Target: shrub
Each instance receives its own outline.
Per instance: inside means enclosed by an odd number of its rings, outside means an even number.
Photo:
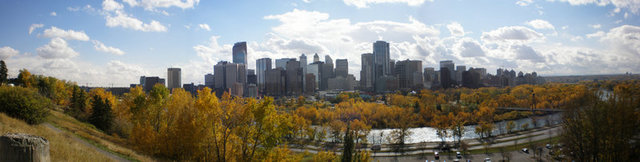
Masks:
[[[53,103],[47,98],[39,94],[39,93],[32,89],[20,87],[14,87],[2,86],[0,89],[0,112],[3,112],[12,117],[20,119],[25,121],[30,124],[38,124],[43,122],[49,113],[49,108],[53,107]]]

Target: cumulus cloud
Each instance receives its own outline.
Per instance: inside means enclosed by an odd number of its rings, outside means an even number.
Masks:
[[[597,32],[589,34],[586,35],[587,38],[598,38],[603,36],[606,34],[602,31],[597,31]]]
[[[410,6],[418,6],[422,5],[425,1],[426,0],[343,0],[343,1],[346,5],[358,7],[356,8],[367,8],[371,5],[373,4],[390,3],[405,3]],[[432,1],[434,0],[429,0]]]
[[[525,43],[532,42],[532,41],[544,39],[544,35],[526,27],[520,26],[505,26],[507,27],[502,27],[492,31],[488,32],[483,32],[481,38],[483,41],[490,42],[504,42]]]
[[[108,11],[114,11],[121,10],[125,7],[123,5],[119,3],[114,0],[104,0],[102,4],[102,6],[103,10]]]
[[[615,7],[614,11],[622,9],[626,9],[634,14],[638,14],[640,10],[640,1],[636,0],[558,0],[561,2],[567,2],[572,5],[582,5],[595,4],[599,6],[606,6],[611,4]]]
[[[122,0],[127,4],[132,7],[138,6],[142,7],[146,10],[153,10],[157,8],[164,8],[177,7],[183,9],[187,9],[192,8],[199,3],[200,0]]]
[[[640,26],[628,25],[624,25],[611,29],[600,39],[600,41],[608,44],[616,51],[622,53],[631,58],[635,60],[640,60]]]
[[[5,60],[11,58],[11,57],[19,54],[19,51],[12,48],[8,46],[5,46],[0,48],[0,60]]]
[[[61,38],[58,37],[51,39],[51,41],[47,44],[43,46],[36,49],[38,55],[44,58],[49,59],[53,59],[62,58],[62,59],[74,57],[78,55],[78,53],[68,46],[66,41]]]
[[[53,16],[57,16],[57,13],[55,12],[51,12],[50,15]]]
[[[533,3],[533,0],[520,0],[516,2],[517,5],[522,6],[527,6],[532,3]]]
[[[555,28],[552,24],[545,20],[537,19],[529,21],[526,24],[536,29],[555,29]]]
[[[465,35],[463,27],[461,26],[462,25],[456,22],[454,22],[452,23],[447,25],[447,29],[448,29],[452,36],[463,36]]]
[[[167,27],[166,27],[159,22],[152,19],[150,23],[144,23],[140,20],[124,13],[120,12],[116,12],[116,16],[108,15],[106,17],[106,25],[109,27],[121,27],[140,31],[147,32],[165,32],[167,31]]]
[[[210,31],[210,26],[207,24],[199,24],[199,26],[202,30],[203,29],[207,31]]]
[[[42,24],[32,24],[29,28],[29,35],[36,29],[44,27],[44,25]]]
[[[84,31],[65,30],[57,28],[58,27],[53,26],[50,28],[45,30],[43,36],[49,38],[62,38],[68,40],[76,40],[87,41],[89,40],[89,36],[84,33]]]
[[[94,48],[98,51],[104,52],[116,55],[123,55],[124,53],[123,51],[118,48],[113,47],[104,45],[102,42],[95,40],[93,40]]]
[[[531,47],[526,45],[516,45],[512,47],[516,55],[516,59],[523,60],[527,60],[535,62],[542,62],[544,61],[544,57],[538,52]]]
[[[485,52],[483,48],[479,42],[470,38],[464,38],[460,40],[456,46],[456,50],[457,49],[460,56],[465,57],[476,57],[485,56]]]

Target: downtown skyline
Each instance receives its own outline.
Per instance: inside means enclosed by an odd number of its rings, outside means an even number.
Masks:
[[[19,69],[25,68],[36,74],[48,75],[90,86],[126,86],[139,80],[139,76],[159,76],[166,79],[166,68],[177,67],[182,68],[182,83],[204,84],[204,74],[213,73],[213,66],[219,61],[232,61],[232,47],[234,43],[246,41],[248,69],[255,69],[256,59],[268,57],[273,60],[283,58],[296,58],[303,53],[309,57],[316,53],[321,56],[328,55],[335,59],[348,59],[349,73],[359,78],[361,53],[372,53],[371,43],[381,39],[390,43],[390,58],[399,61],[408,59],[422,61],[422,67],[439,67],[439,61],[449,60],[468,67],[483,67],[493,74],[499,67],[520,71],[535,71],[542,75],[570,75],[638,72],[640,68],[640,42],[636,39],[640,33],[640,1],[605,1],[593,3],[589,1],[511,1],[492,4],[473,1],[440,1],[410,0],[386,1],[342,1],[300,0],[269,2],[237,1],[232,2],[204,1],[164,1],[160,3],[130,0],[120,1],[106,0],[89,2],[45,1],[40,3],[16,1],[3,2],[0,18],[3,22],[0,40],[0,59],[7,61],[10,77],[16,77]]]

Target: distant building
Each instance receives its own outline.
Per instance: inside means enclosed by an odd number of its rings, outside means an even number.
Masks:
[[[315,92],[316,87],[316,83],[317,83],[315,78],[316,78],[314,74],[310,73],[307,73],[305,76],[305,87],[304,94],[307,96],[313,95]]]
[[[423,73],[423,79],[424,87],[426,88],[430,88],[435,84],[436,78],[436,72],[434,68],[432,67],[425,67]]]
[[[376,41],[373,45],[374,65],[375,63],[374,69],[376,78],[387,75],[392,75],[393,72],[391,70],[389,62],[390,62],[390,52],[389,43],[388,43],[384,41]]]
[[[331,78],[335,77],[335,75],[333,69],[333,64],[326,64],[326,63],[321,65],[320,74],[320,90],[327,90],[328,88],[328,79]]]
[[[409,90],[409,89],[413,90],[417,90],[423,88],[422,75],[422,61],[416,60],[407,60],[409,59],[402,61],[398,61],[395,68],[396,72],[396,76],[398,80],[399,86],[400,89]]]
[[[313,62],[319,62],[320,61],[319,58],[318,54],[316,52],[314,56]]]
[[[215,85],[215,79],[213,74],[209,73],[210,74],[206,74],[205,77],[205,86],[211,88],[209,89],[213,89]]]
[[[239,64],[231,63],[224,61],[220,61],[214,67],[215,88],[219,95],[222,91],[232,92],[236,92],[238,86],[235,85],[235,83],[239,83],[241,88],[246,82],[247,78],[246,73],[246,68],[245,64]],[[242,94],[240,93],[233,93],[236,94]]]
[[[446,73],[449,78],[446,78],[447,82],[447,84],[454,84],[455,80],[456,80],[455,75],[455,66],[452,60],[446,60],[444,61],[440,61],[440,72],[441,76],[440,78],[440,82],[444,88],[444,84],[443,80],[445,79],[442,74],[445,74],[442,72],[444,68],[448,70]]]
[[[462,65],[458,65],[457,67],[456,65],[456,73],[455,71],[456,77],[456,81],[458,84],[462,84],[462,77],[463,79],[462,74],[465,70],[466,72],[466,66]]]
[[[481,84],[480,72],[472,68],[471,67],[468,71],[464,71],[462,77],[462,85],[463,87],[472,88],[478,88],[482,85]]]
[[[241,64],[248,65],[247,58],[247,47],[246,42],[238,42],[236,43],[235,43],[232,49],[233,59],[233,63],[237,64]]]
[[[440,83],[441,87],[445,89],[449,88],[453,88],[455,84],[455,80],[451,79],[451,70],[448,69],[448,67],[442,67],[441,65],[440,72]]]
[[[168,68],[167,76],[168,82],[167,86],[169,90],[171,90],[175,88],[181,88],[181,69],[179,68]]]
[[[393,92],[398,89],[398,80],[396,77],[390,76],[384,76],[382,77],[376,78],[375,85],[375,92],[378,93],[389,93]]]
[[[337,76],[334,78],[332,78],[328,79],[328,90],[338,90],[349,91],[354,90],[355,84],[355,77],[352,75],[348,75],[347,77]]]
[[[302,84],[303,94],[305,90],[305,88],[304,88],[306,84],[305,80],[307,72],[307,67],[308,63],[307,62],[307,58],[305,54],[303,52],[299,57],[300,66],[302,69],[302,80],[303,80]]]
[[[246,70],[248,71],[247,74],[247,85],[250,84],[256,84],[257,86],[257,75],[255,74],[255,70],[251,69]]]
[[[193,95],[197,94],[197,90],[198,90],[195,85],[194,83],[189,83],[191,84],[184,84],[182,85],[184,90],[187,92],[191,93]]]
[[[141,76],[140,79],[140,84],[143,88],[144,91],[149,92],[156,84],[160,84],[163,86],[165,86],[164,81],[165,80],[156,76],[150,77],[145,76]]]
[[[300,62],[293,60],[291,60],[287,62],[286,67],[286,83],[285,85],[286,89],[286,93],[288,96],[292,96],[301,95],[302,93],[302,88],[303,90],[302,84],[303,80],[302,79],[302,69],[300,66]]]
[[[312,63],[308,65],[307,66],[307,73],[309,74],[313,74],[315,79],[315,87],[314,89],[318,90],[320,87],[321,79],[321,75],[322,68],[324,64],[324,63],[319,61],[317,62]]]
[[[370,53],[366,53],[361,55],[361,61],[360,82],[360,87],[365,91],[373,91],[374,83],[375,79],[374,78],[374,55]]]
[[[266,75],[266,70],[270,70],[272,67],[272,60],[269,58],[261,58],[256,61],[256,68],[257,82],[257,86],[259,94],[261,94],[264,92],[264,88]]]
[[[335,73],[336,77],[340,76],[346,78],[348,74],[348,63],[347,59],[336,59],[336,64]]]
[[[265,94],[269,96],[281,96],[285,95],[286,74],[284,69],[282,68],[276,68],[274,69],[270,69],[266,71],[266,77]]]
[[[293,58],[283,58],[279,59],[276,59],[276,64],[275,68],[279,68],[277,67],[283,68],[283,70],[287,70],[286,68],[287,62],[291,61],[291,60],[295,61],[297,59]]]

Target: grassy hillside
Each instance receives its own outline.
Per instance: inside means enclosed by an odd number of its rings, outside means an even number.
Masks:
[[[10,117],[3,113],[0,113],[0,134],[13,133],[17,132],[22,133],[26,133],[44,137],[50,142],[50,157],[52,161],[110,161],[110,159],[91,148],[76,141],[72,137],[73,135],[66,132],[59,133],[50,128],[49,128],[42,124],[36,125],[30,125],[23,121]]]

